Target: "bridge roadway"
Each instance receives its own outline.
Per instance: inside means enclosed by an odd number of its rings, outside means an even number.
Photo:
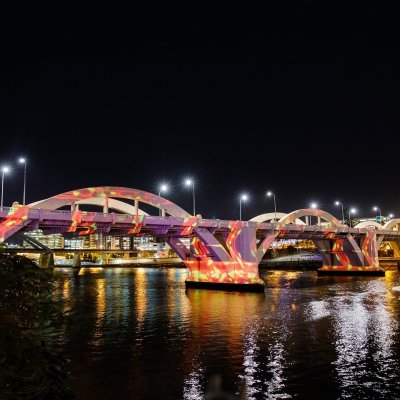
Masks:
[[[227,220],[194,218],[190,219],[167,216],[136,216],[114,213],[82,212],[82,217],[75,233],[86,232],[91,224],[97,227],[89,233],[126,234],[140,224],[140,230],[129,233],[135,236],[143,236],[148,235],[155,236],[186,237],[190,236],[195,228],[206,230],[213,234],[226,234],[232,231],[232,221]],[[299,225],[291,223],[283,225],[279,223],[259,223],[251,221],[234,221],[245,227],[250,227],[256,229],[258,239],[264,237],[267,232],[275,232],[280,239],[308,239],[312,240],[325,239],[329,236],[330,239],[345,237],[350,234],[355,238],[364,237],[369,230],[365,228],[351,228],[345,225],[338,227],[322,225]],[[22,222],[22,229],[26,232],[39,229],[46,234],[65,233],[70,230],[73,212],[66,210],[49,210],[29,208],[26,220]],[[378,237],[382,236],[387,240],[400,238],[400,231],[386,230],[381,229],[374,231]],[[9,215],[11,207],[3,207],[0,211],[0,224]]]

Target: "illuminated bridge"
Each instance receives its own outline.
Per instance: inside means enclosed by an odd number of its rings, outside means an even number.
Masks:
[[[400,219],[395,219],[382,226],[372,221],[364,222],[353,228],[344,225],[332,215],[322,210],[314,209],[301,209],[288,214],[276,213],[278,219],[275,223],[275,213],[269,213],[258,216],[249,221],[241,221],[210,219],[204,219],[199,215],[193,216],[172,202],[154,194],[134,189],[119,187],[97,187],[76,190],[68,192],[24,206],[14,203],[13,207],[0,209],[0,243],[12,236],[39,229],[46,234],[67,233],[78,235],[86,235],[94,233],[121,234],[137,236],[150,235],[163,240],[174,250],[189,270],[189,275],[186,282],[188,286],[204,286],[235,285],[234,288],[261,290],[264,282],[259,278],[258,266],[265,253],[274,241],[281,239],[307,239],[313,241],[323,260],[323,266],[318,270],[320,274],[370,274],[383,275],[385,271],[379,266],[378,247],[383,240],[397,242],[400,238]],[[103,212],[87,212],[79,209],[80,205],[101,206]],[[153,206],[159,215],[149,215],[140,209],[141,203]],[[186,246],[181,240],[185,238],[190,240],[190,246]],[[311,218],[316,222],[315,226],[309,223]],[[133,205],[120,199],[132,201]],[[44,249],[45,252],[51,253],[51,249]],[[66,206],[69,210],[58,210]]]

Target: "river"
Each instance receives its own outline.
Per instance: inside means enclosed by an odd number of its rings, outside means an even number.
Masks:
[[[388,271],[385,277],[317,277],[316,272],[264,271],[260,274],[266,283],[265,293],[240,293],[194,289],[185,290],[186,269],[126,268],[83,268],[78,275],[70,269],[57,269],[68,277],[61,292],[68,323],[60,334],[60,340],[70,360],[71,381],[80,398],[85,400],[136,399],[203,399],[211,377],[220,375],[224,390],[236,394],[245,386],[248,399],[390,399],[400,398],[400,290],[400,277],[397,271]]]

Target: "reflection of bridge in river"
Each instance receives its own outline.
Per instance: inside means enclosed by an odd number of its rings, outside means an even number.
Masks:
[[[302,209],[286,214],[277,213],[278,221],[274,219],[275,213],[263,214],[249,221],[238,221],[203,219],[200,215],[192,216],[174,203],[153,194],[133,189],[114,187],[99,187],[82,189],[65,193],[25,206],[16,205],[12,208],[4,208],[0,210],[0,241],[4,241],[13,235],[20,235],[30,231],[40,229],[46,234],[67,232],[77,235],[87,235],[92,233],[123,234],[137,236],[152,236],[163,239],[182,260],[189,270],[187,285],[213,286],[234,284],[234,288],[262,289],[263,282],[258,276],[258,266],[265,253],[274,241],[281,239],[303,239],[312,240],[322,257],[323,263],[320,273],[363,274],[383,274],[378,258],[378,248],[382,240],[396,242],[400,237],[398,229],[400,219],[392,220],[382,227],[375,226],[374,221],[368,226],[350,228],[325,211],[316,209]],[[144,203],[161,210],[158,216],[151,216],[139,209],[139,203]],[[86,212],[79,209],[82,204],[99,206],[103,207],[103,212]],[[51,249],[43,248],[49,260],[51,260]],[[190,240],[189,248],[182,241],[183,237]],[[116,199],[127,199],[133,201],[134,205]],[[67,205],[71,210],[57,210]],[[119,213],[109,212],[109,209],[116,209]],[[312,216],[316,224],[310,225]],[[398,245],[392,246],[398,251]]]

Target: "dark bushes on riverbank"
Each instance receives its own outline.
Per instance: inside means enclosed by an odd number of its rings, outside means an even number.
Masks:
[[[63,282],[54,275],[52,270],[39,269],[36,264],[24,257],[16,256],[0,255],[0,399],[5,400],[29,399],[58,400],[75,399],[74,395],[68,386],[68,376],[65,358],[55,349],[51,340],[54,328],[62,319],[62,313],[61,304],[53,298],[52,294],[56,286]]]

